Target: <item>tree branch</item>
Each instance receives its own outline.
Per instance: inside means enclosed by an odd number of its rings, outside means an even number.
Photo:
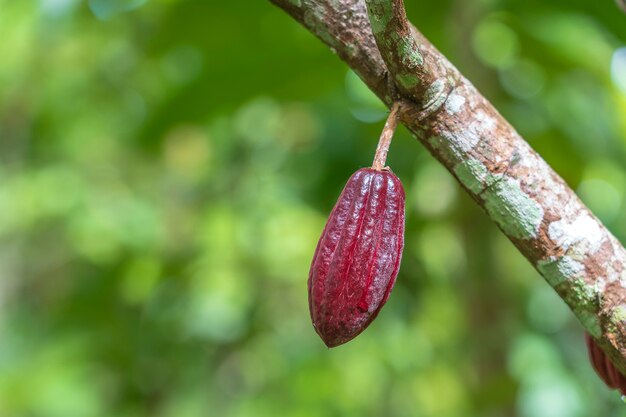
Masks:
[[[393,80],[404,95],[412,99],[426,109],[441,100],[445,100],[446,95],[450,92],[451,86],[456,83],[459,74],[445,59],[441,60],[441,54],[408,23],[406,16],[403,0],[365,0],[371,24],[371,28],[379,50]],[[446,83],[436,82],[439,80],[447,80]]]
[[[592,335],[622,373],[626,374],[626,253],[620,243],[583,204],[565,183],[492,106],[427,39],[408,23],[401,0],[367,0],[369,14],[364,0],[270,0],[286,11],[335,51],[388,106],[392,105],[395,87],[404,95],[401,121],[455,177],[464,188],[566,302],[586,329]]]

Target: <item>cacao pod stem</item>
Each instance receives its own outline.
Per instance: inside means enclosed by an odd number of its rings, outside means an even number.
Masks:
[[[392,107],[389,115],[382,131],[376,151],[372,166],[374,170],[380,171],[384,169],[389,148],[395,131],[399,121],[400,102],[395,102]]]

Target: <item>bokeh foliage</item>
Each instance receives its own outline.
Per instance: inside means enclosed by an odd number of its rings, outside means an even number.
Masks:
[[[409,416],[414,417],[499,416],[546,417],[621,416],[625,412],[618,396],[604,388],[587,363],[581,327],[554,293],[444,171],[402,128],[396,136],[388,161],[407,189],[407,233],[405,253],[397,287],[376,322],[355,341],[329,352],[310,326],[305,289],[309,263],[326,216],[350,173],[371,162],[385,109],[328,49],[269,2],[223,2],[199,0],[0,0],[0,253],[0,417],[173,416]],[[422,2],[407,0],[408,16],[493,102],[621,240],[626,239],[626,19],[609,0],[490,0]]]

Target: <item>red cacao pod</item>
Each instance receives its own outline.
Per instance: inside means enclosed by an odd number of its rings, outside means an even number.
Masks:
[[[595,371],[598,375],[609,388],[619,390],[622,395],[626,395],[626,379],[614,365],[589,334],[585,332],[585,337],[589,358]]]
[[[309,274],[308,287],[310,313],[315,330],[328,347],[334,347],[350,341],[364,330],[378,314],[388,297],[397,277],[404,243],[405,195],[401,182],[389,169],[379,170],[364,168],[354,173],[347,183],[331,213],[316,249]]]

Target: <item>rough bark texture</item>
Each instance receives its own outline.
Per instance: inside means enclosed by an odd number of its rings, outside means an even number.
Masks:
[[[401,121],[455,177],[570,307],[583,325],[622,373],[626,374],[626,252],[620,243],[585,206],[565,183],[457,69],[406,20],[401,0],[271,0],[323,41],[360,76],[363,81],[389,106],[400,96],[402,103]]]

